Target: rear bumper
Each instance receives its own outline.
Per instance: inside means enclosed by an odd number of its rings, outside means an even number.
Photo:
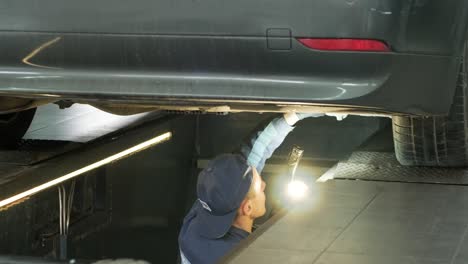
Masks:
[[[20,96],[33,98],[47,97],[89,101],[111,101],[141,104],[200,106],[206,104],[215,105],[255,105],[258,111],[294,105],[327,107],[368,112],[403,113],[421,115],[442,115],[448,112],[454,94],[458,63],[458,57],[392,53],[362,53],[313,51],[305,47],[294,39],[290,39],[292,49],[280,51],[269,49],[265,38],[247,37],[159,36],[125,36],[113,35],[4,33],[0,48],[6,51],[0,66],[0,93],[11,96]],[[44,49],[44,43],[50,43],[51,39],[59,39]]]

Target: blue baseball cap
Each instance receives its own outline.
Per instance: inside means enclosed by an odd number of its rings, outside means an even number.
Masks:
[[[199,206],[197,208],[197,216],[193,220],[193,226],[198,234],[206,238],[215,239],[223,237],[228,231],[232,225],[237,213],[238,209],[248,192],[252,183],[253,176],[252,167],[248,165],[246,160],[241,154],[225,154],[216,158],[209,162],[207,167],[199,174],[197,185],[197,193]]]

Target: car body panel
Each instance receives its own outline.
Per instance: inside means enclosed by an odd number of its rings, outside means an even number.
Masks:
[[[142,102],[164,105],[164,101],[196,106],[206,103],[272,105],[333,106],[344,109],[354,108],[369,111],[426,115],[439,115],[448,113],[455,87],[461,48],[465,38],[467,2],[460,0],[439,1],[435,0],[339,0],[317,1],[302,0],[288,1],[271,0],[249,1],[182,0],[170,1],[90,1],[66,2],[55,0],[32,1],[18,0],[0,3],[0,48],[3,52],[0,64],[0,93],[6,96],[39,97],[54,97],[58,99],[115,101],[137,103]],[[386,42],[393,50],[388,53],[356,52],[327,52],[312,50],[299,43],[295,37],[376,39]]]
[[[103,0],[98,2],[90,0],[67,2],[56,0],[31,1],[27,0],[10,0],[0,3],[0,31],[114,34],[233,36],[265,37],[269,29],[282,28],[291,30],[292,37],[313,37],[379,39],[388,42],[399,52],[413,52],[433,54],[453,54],[456,40],[461,38],[465,25],[461,22],[465,19],[466,3],[462,0],[331,0],[323,1],[297,0],[288,1],[274,0],[241,0],[237,1],[221,0],[136,0],[132,1],[118,0]]]

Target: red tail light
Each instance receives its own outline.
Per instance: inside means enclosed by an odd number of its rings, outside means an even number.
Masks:
[[[332,51],[360,51],[383,52],[389,52],[390,48],[383,42],[378,40],[356,39],[328,39],[306,38],[298,38],[298,41],[307,47],[312,49]]]

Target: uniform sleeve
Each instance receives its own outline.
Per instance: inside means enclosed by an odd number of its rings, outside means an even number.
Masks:
[[[241,153],[246,159],[249,165],[255,167],[259,173],[263,170],[266,160],[271,157],[273,153],[282,143],[286,137],[294,128],[294,127],[287,124],[283,116],[274,119],[263,128],[253,134],[251,138],[241,146]]]

